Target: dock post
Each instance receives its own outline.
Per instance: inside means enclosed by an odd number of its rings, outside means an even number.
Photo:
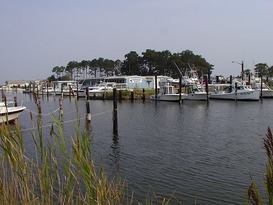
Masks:
[[[157,74],[155,74],[155,101],[157,101],[158,92],[157,85]]]
[[[182,77],[180,74],[179,81],[179,104],[181,104],[181,101],[184,102],[180,99],[182,99],[181,92],[182,94]]]
[[[232,75],[230,75],[230,92],[232,92]]]
[[[134,100],[134,93],[135,92],[131,91],[131,102],[135,101]]]
[[[263,82],[262,71],[261,74],[261,79],[260,92],[260,99],[262,102],[263,93],[262,92]]]
[[[90,88],[86,87],[86,128],[89,129],[91,124],[91,115],[90,111],[89,96],[89,89]]]
[[[144,103],[146,98],[145,92],[145,89],[143,87],[142,94],[142,99]]]
[[[235,101],[237,101],[237,82],[235,82]]]
[[[14,106],[17,107],[17,98],[18,97],[14,96]]]
[[[205,82],[205,89],[207,97],[207,105],[209,102],[209,96],[208,83],[209,80],[207,75],[204,76]]]
[[[59,99],[59,110],[60,108],[59,116],[59,120],[62,121],[63,121],[63,100],[62,95]]]
[[[77,89],[76,96],[77,94],[77,99],[79,99],[79,84],[78,86],[79,83],[77,81]]]
[[[118,126],[117,111],[117,99],[116,92],[116,88],[114,88],[113,91],[113,134],[117,134],[118,132]]]
[[[6,107],[7,107],[7,100],[6,95],[3,95],[2,98],[4,102]]]
[[[1,96],[3,102],[4,100],[4,95],[5,97],[4,92],[3,88],[2,87],[1,92]]]
[[[49,92],[48,87],[49,89],[49,84],[48,81],[46,85],[47,93],[47,98],[49,96]]]
[[[90,99],[89,94],[89,87],[86,87],[86,100],[89,100]]]

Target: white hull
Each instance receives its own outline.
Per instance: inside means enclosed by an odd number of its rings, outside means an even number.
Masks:
[[[157,96],[153,95],[150,96],[150,99],[156,101],[163,101],[178,102],[180,98],[180,94],[162,94],[164,95],[158,94]],[[185,100],[187,95],[183,93],[181,93],[181,100]]]
[[[201,101],[206,101],[207,99],[207,93],[205,92],[196,92],[194,93],[189,93],[187,97],[186,96],[186,100],[190,100]]]
[[[273,98],[273,90],[262,90],[262,97],[265,98]]]
[[[0,107],[0,124],[2,123],[15,121],[26,108],[27,107],[21,106],[17,107]]]
[[[246,90],[244,91],[239,92],[235,93],[236,92],[227,93],[222,92],[216,93],[211,93],[209,98],[211,99],[224,100],[236,100],[241,101],[239,100],[246,101],[259,101],[260,93],[261,92],[254,90],[250,91],[246,91]]]

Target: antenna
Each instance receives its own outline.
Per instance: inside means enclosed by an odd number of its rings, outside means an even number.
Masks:
[[[178,70],[181,76],[183,76],[183,75],[180,69],[175,62],[174,60],[173,62]]]

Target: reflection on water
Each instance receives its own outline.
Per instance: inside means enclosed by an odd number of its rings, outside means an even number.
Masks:
[[[94,158],[97,164],[102,164],[105,169],[110,176],[117,174],[126,179],[135,196],[143,202],[149,191],[168,197],[173,193],[178,201],[184,204],[193,204],[197,199],[197,204],[241,204],[245,202],[246,192],[250,182],[249,173],[256,180],[259,187],[263,189],[263,174],[266,161],[263,142],[268,126],[272,126],[273,118],[273,111],[272,100],[268,99],[261,102],[233,102],[225,101],[195,102],[185,101],[180,105],[175,103],[142,101],[131,102],[123,101],[118,104],[118,135],[113,135],[112,115],[113,103],[109,101],[90,101],[90,107],[92,116],[91,123],[91,134],[93,141]],[[64,127],[67,138],[71,137],[74,126],[74,120],[77,115],[81,119],[80,126],[84,130],[85,108],[85,101],[80,99],[76,108],[74,100],[64,99]],[[42,99],[43,125],[52,124],[52,115],[58,116],[58,98],[51,97]],[[35,114],[35,104],[30,96],[21,94],[18,98],[24,100],[24,105]],[[29,119],[29,114],[26,110],[20,117],[21,128],[26,130],[32,126]],[[25,141],[31,141],[31,136],[25,131]],[[50,127],[44,127],[44,133],[49,132]],[[29,145],[29,153],[34,148]]]

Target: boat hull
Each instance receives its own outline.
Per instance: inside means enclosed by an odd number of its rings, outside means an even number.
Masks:
[[[211,93],[209,98],[211,99],[220,100],[227,100],[250,101],[259,101],[260,93],[261,92],[257,91],[253,90],[254,91],[246,91],[240,92],[234,93],[236,92],[228,93]]]
[[[206,101],[208,97],[206,92],[200,92],[196,93],[189,93],[187,97],[186,96],[186,100],[190,100],[201,101]]]
[[[27,108],[23,106],[19,106],[21,107],[1,107],[0,110],[0,124],[8,122],[13,122],[18,119],[18,118],[22,112]]]
[[[150,96],[150,100],[158,101],[162,101],[177,102],[180,100],[180,94],[162,94],[164,95],[158,94],[160,95],[155,96],[157,95],[152,95]],[[187,95],[185,94],[181,94],[181,100],[185,100]]]
[[[263,98],[273,98],[273,90],[262,90],[262,94],[261,92]]]

